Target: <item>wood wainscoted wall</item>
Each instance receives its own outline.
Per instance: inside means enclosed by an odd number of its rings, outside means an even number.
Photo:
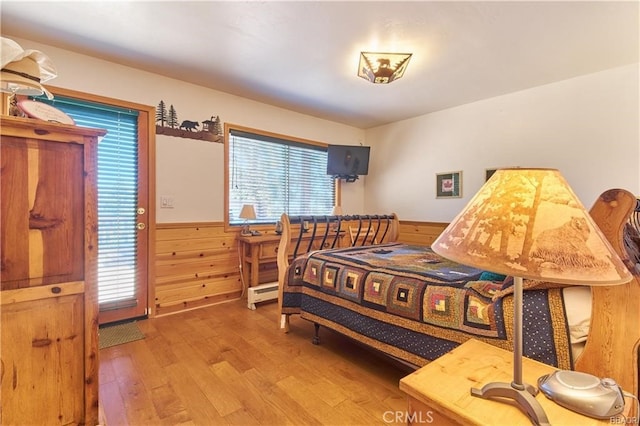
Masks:
[[[242,297],[242,283],[240,275],[239,247],[237,241],[239,231],[225,233],[224,222],[208,222],[206,223],[173,223],[157,224],[156,229],[155,272],[155,289],[149,293],[155,295],[155,315],[159,316],[236,299]],[[418,245],[430,245],[448,224],[445,223],[400,221],[399,232],[401,242]],[[277,280],[277,270],[275,264],[271,267],[264,264],[265,271],[261,269],[261,275],[266,274]]]
[[[211,222],[209,223],[198,223],[158,224],[156,228],[156,238],[155,267],[156,271],[155,286],[155,312],[156,316],[213,304],[240,298],[242,290],[239,268],[237,233],[225,232],[223,222]]]

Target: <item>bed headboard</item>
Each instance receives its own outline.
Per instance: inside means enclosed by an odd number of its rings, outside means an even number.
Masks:
[[[584,350],[575,363],[576,370],[582,371],[601,377],[612,377],[626,390],[638,396],[639,371],[640,329],[640,269],[638,253],[640,253],[639,238],[640,203],[632,193],[621,189],[613,189],[604,192],[596,201],[590,211],[592,217],[630,271],[633,275],[632,281],[623,285],[609,286],[592,286],[592,316],[589,335]]]
[[[327,216],[323,215],[301,216],[290,216],[283,213],[281,220],[283,231],[283,237],[288,229],[288,238],[281,239],[281,245],[290,242],[294,252],[289,251],[293,258],[311,251],[315,248],[336,248],[341,246],[342,237],[344,232],[351,232],[351,246],[362,246],[377,243],[396,241],[398,236],[398,221],[395,214],[383,215],[345,215]]]
[[[396,214],[372,215],[299,216],[291,216],[282,213],[281,220],[282,232],[277,254],[277,262],[279,283],[284,283],[286,271],[291,259],[320,248],[325,249],[339,247],[346,233],[350,232],[350,227],[354,232],[354,238],[350,240],[352,245],[369,245],[397,241],[399,233],[399,222]],[[288,316],[281,316],[280,327],[288,331]],[[280,284],[280,293],[284,287]],[[279,305],[282,299],[281,293],[279,299]],[[278,306],[280,312],[282,306]]]

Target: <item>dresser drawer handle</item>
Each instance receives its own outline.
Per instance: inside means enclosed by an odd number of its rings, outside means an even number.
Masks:
[[[51,292],[54,294],[58,294],[62,292],[62,289],[60,287],[56,286],[51,288]]]

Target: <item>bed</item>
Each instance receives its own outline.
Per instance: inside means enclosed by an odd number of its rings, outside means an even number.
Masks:
[[[287,332],[292,314],[314,323],[316,331],[312,341],[318,345],[320,326],[337,331],[410,366],[417,368],[442,355],[472,337],[508,350],[512,349],[512,279],[452,262],[439,256],[428,247],[403,244],[399,238],[399,223],[396,215],[332,216],[289,217],[286,213],[281,219],[283,231],[278,251],[280,327]],[[640,270],[639,201],[627,190],[613,189],[602,193],[590,210],[590,214],[634,276],[632,281],[623,285],[602,287],[560,286],[552,283],[525,281],[524,304],[524,355],[562,369],[573,369],[604,377],[612,377],[626,390],[638,395],[638,356],[640,341]],[[340,231],[349,228],[353,245],[339,248]]]

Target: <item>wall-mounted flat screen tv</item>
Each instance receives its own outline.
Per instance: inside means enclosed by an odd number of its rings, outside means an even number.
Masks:
[[[359,176],[368,174],[370,146],[344,145],[329,145],[327,151],[327,174],[339,178],[343,178],[349,181],[355,180]]]

